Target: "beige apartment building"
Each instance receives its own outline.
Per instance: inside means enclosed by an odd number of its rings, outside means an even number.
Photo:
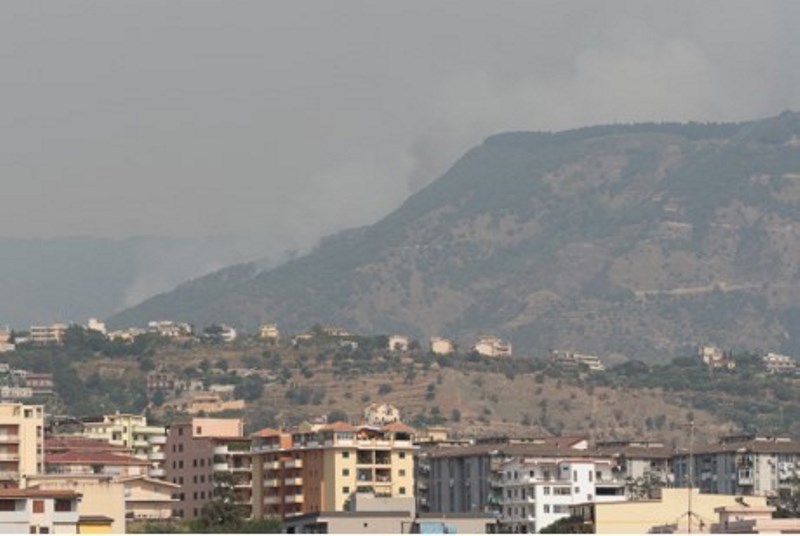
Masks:
[[[233,465],[241,465],[249,454],[250,444],[248,438],[243,437],[243,421],[239,419],[209,418],[194,418],[173,424],[168,427],[165,449],[166,459],[164,464],[166,481],[181,487],[173,492],[173,516],[182,519],[190,520],[199,517],[203,506],[213,499],[215,473],[230,472]],[[241,494],[244,499],[251,491],[252,485],[245,484],[250,480],[251,473],[249,468],[237,470],[237,479],[243,482]]]
[[[149,462],[148,475],[155,478],[163,478],[165,474],[163,464],[165,459],[164,446],[166,442],[166,427],[149,425],[145,416],[133,414],[118,413],[103,416],[101,421],[95,422],[84,422],[84,437],[106,441],[111,445],[127,447],[134,457]]]
[[[27,405],[19,403],[0,403],[0,482],[19,482],[22,476],[43,473],[43,442],[44,414],[43,405]]]
[[[413,498],[414,490],[413,430],[402,423],[393,423],[382,426],[354,426],[341,422],[291,431],[265,430],[253,435],[253,481],[262,488],[254,491],[254,516],[261,517],[279,516],[284,518],[310,512],[336,512],[350,509],[357,494],[367,494],[383,498]]]
[[[57,323],[49,326],[31,326],[29,332],[29,338],[31,342],[35,344],[46,345],[62,344],[68,327],[66,324],[61,323]]]

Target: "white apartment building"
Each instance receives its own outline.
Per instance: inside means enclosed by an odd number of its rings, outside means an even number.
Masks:
[[[90,330],[96,331],[106,336],[107,331],[105,323],[95,318],[89,318],[86,328]]]
[[[785,355],[773,353],[769,353],[761,357],[762,361],[766,369],[773,374],[777,374],[795,371],[796,365],[792,357]]]
[[[502,464],[495,479],[494,487],[498,502],[499,521],[503,532],[524,533],[534,533],[562,518],[568,517],[570,505],[592,502],[616,502],[625,500],[625,482],[613,474],[611,461],[607,459],[587,459],[579,458],[569,459],[526,457],[515,457]]]
[[[259,332],[260,338],[277,342],[280,338],[280,333],[277,324],[271,323],[261,325]]]
[[[149,425],[145,416],[140,415],[116,413],[117,414],[103,416],[102,421],[98,422],[85,422],[83,434],[85,437],[103,440],[113,445],[130,448],[133,456],[149,462],[148,475],[155,478],[163,477],[165,473],[163,465],[165,458],[164,446],[166,442],[166,427]]]

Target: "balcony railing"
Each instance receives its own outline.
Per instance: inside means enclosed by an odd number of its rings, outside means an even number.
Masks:
[[[3,434],[5,435],[0,435],[0,443],[19,443],[20,440],[19,435],[9,434]]]
[[[213,450],[213,454],[216,455],[226,455],[230,452],[227,445],[217,445]]]
[[[299,477],[294,477],[296,478],[286,478],[283,483],[287,486],[299,486],[303,484],[303,479]]]
[[[162,445],[166,444],[167,438],[165,435],[154,435],[149,438],[149,443],[153,445]]]
[[[150,469],[149,472],[149,476],[153,477],[154,478],[161,478],[165,477],[165,470],[161,468],[158,468],[154,469]]]
[[[284,462],[284,466],[287,468],[301,468],[303,467],[303,463],[302,459],[294,459]]]

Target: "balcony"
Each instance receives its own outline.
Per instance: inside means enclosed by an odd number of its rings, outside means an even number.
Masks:
[[[214,455],[225,455],[229,454],[229,450],[227,445],[219,445],[214,447],[213,452]]]
[[[30,520],[30,514],[25,511],[9,511],[11,512],[4,511],[2,514],[2,518],[3,522],[8,524],[15,523],[23,523],[27,525]]]
[[[6,435],[0,435],[0,444],[12,444],[19,443],[20,439],[18,435],[4,434]]]
[[[52,514],[54,523],[65,524],[77,524],[79,517],[78,511],[62,512],[57,512],[57,511]]]
[[[165,459],[165,453],[160,451],[156,452],[151,452],[148,457],[150,461],[164,461]]]
[[[0,480],[15,480],[19,477],[19,473],[16,471],[0,471]]]
[[[135,448],[147,448],[151,445],[150,444],[148,440],[137,439],[139,440],[134,440],[132,443],[132,447]]]
[[[250,465],[235,465],[230,467],[230,470],[234,472],[243,472],[248,473],[252,471],[252,466]]]
[[[252,481],[248,480],[245,480],[237,482],[234,484],[234,488],[248,489],[252,487]]]
[[[18,461],[19,459],[19,453],[11,452],[0,452],[0,461]]]
[[[149,476],[155,478],[161,478],[165,477],[165,470],[162,468],[157,468],[155,469],[150,469],[149,472]]]
[[[149,438],[149,443],[152,445],[165,445],[168,438],[164,435],[154,435]]]
[[[272,495],[270,496],[266,496],[263,500],[264,504],[272,505],[281,504],[282,502],[282,497],[280,496]]]
[[[271,479],[265,479],[263,482],[264,487],[279,487],[280,485],[280,480],[278,479],[273,478]]]
[[[228,472],[230,468],[229,467],[228,463],[214,463],[213,466],[213,471],[218,472]]]
[[[289,503],[298,503],[302,504],[304,501],[304,496],[301,494],[294,494],[296,495],[292,495],[286,496],[286,502]]]
[[[269,462],[264,462],[263,467],[266,470],[277,470],[281,468],[283,464],[279,461],[267,461]]]
[[[299,477],[294,477],[296,478],[286,478],[283,483],[287,486],[301,486],[303,483],[303,479]]]
[[[303,463],[302,459],[294,459],[284,462],[284,466],[287,468],[301,468],[303,467]]]

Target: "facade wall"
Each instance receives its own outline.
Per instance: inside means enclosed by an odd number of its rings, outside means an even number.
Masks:
[[[490,493],[491,459],[489,455],[481,454],[475,456],[430,458],[430,480],[429,499],[431,512],[444,513],[483,512],[487,506]]]
[[[175,516],[184,519],[194,519],[198,517],[203,506],[213,497],[213,444],[209,438],[194,438],[192,434],[192,423],[181,423],[169,427],[165,449],[165,459],[164,468],[167,481],[180,485],[182,490],[175,492],[178,501],[173,507]]]
[[[18,480],[24,475],[35,475],[44,471],[43,460],[43,445],[44,411],[42,405],[27,405],[16,403],[0,403],[0,480]]]
[[[671,525],[680,520],[679,531],[685,531],[689,499],[688,488],[664,488],[661,501],[635,501],[579,507],[576,511],[581,513],[586,520],[590,510],[594,509],[595,532],[599,534],[608,533],[635,533],[644,534],[649,532],[652,527]],[[692,491],[692,511],[701,519],[713,521],[718,517],[714,509],[720,507],[734,507],[738,504],[735,495],[702,494],[697,490]],[[748,496],[743,499],[753,507],[765,507],[766,498]],[[694,531],[698,531],[697,518],[694,517]]]
[[[126,525],[125,514],[125,492],[123,483],[113,481],[110,477],[78,476],[64,477],[52,475],[42,475],[26,479],[26,486],[44,490],[71,490],[81,494],[82,498],[77,507],[78,516],[106,516],[112,519],[111,528],[114,533],[124,533]]]

